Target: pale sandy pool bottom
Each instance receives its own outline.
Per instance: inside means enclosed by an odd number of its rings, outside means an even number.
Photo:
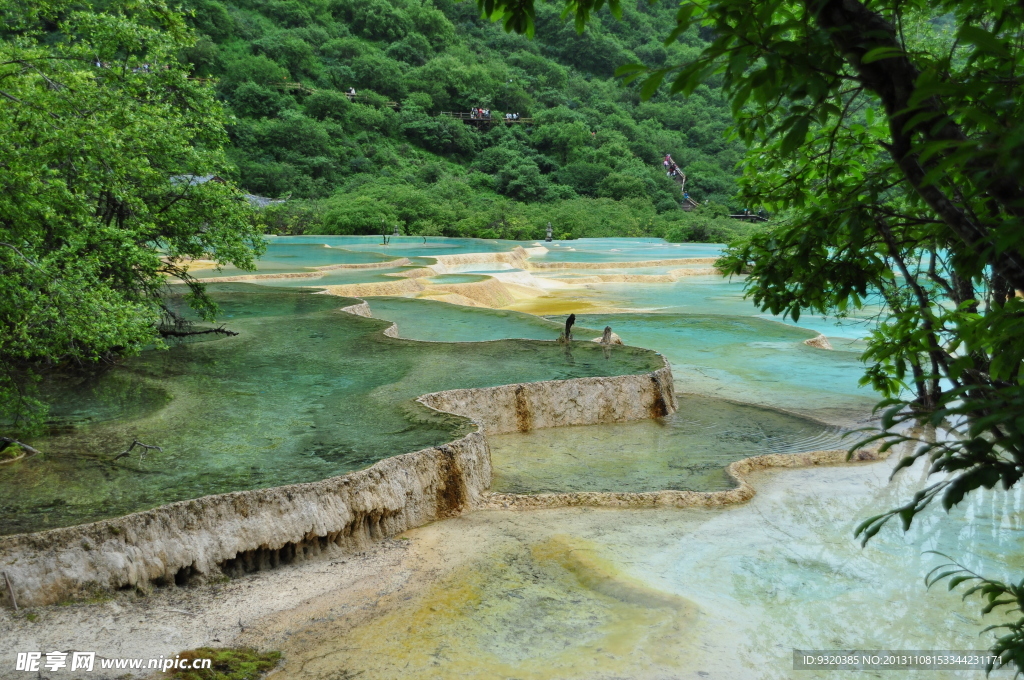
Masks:
[[[922,479],[915,469],[893,486],[886,483],[891,463],[757,473],[759,493],[750,504],[711,510],[642,510],[565,509],[530,512],[481,512],[408,532],[409,556],[395,575],[404,585],[361,602],[337,593],[302,609],[302,626],[294,615],[268,623],[261,641],[284,650],[287,659],[279,677],[328,678],[520,678],[524,680],[615,678],[834,678],[850,674],[792,671],[792,649],[978,649],[990,644],[980,628],[998,619],[978,616],[978,605],[942,588],[926,592],[921,579],[940,559],[922,552],[932,548],[961,556],[972,568],[991,569],[1020,537],[1019,498],[983,493],[969,507],[948,517],[929,516],[909,535],[886,529],[864,550],[851,537],[858,520],[905,497]],[[927,672],[929,678],[981,677],[972,672]]]

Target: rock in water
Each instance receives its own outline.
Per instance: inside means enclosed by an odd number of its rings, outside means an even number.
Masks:
[[[624,344],[619,336],[613,332],[610,326],[606,326],[602,337],[595,338],[591,341],[606,345],[622,345]]]
[[[804,341],[804,344],[815,348],[827,350],[832,350],[833,348],[825,335],[819,334],[818,336]]]

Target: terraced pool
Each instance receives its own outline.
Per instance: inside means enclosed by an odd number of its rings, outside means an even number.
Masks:
[[[150,351],[59,395],[48,435],[29,440],[46,454],[0,468],[0,533],[18,533],[92,521],[204,495],[317,480],[365,467],[382,458],[445,443],[473,429],[466,419],[436,413],[413,401],[422,394],[440,390],[566,378],[641,373],[659,369],[663,362],[654,352],[636,348],[615,348],[609,352],[591,343],[575,347],[570,355],[553,342],[506,340],[462,344],[426,343],[386,337],[380,332],[390,324],[337,311],[354,300],[241,284],[223,284],[212,287],[224,320],[239,336],[186,344],[164,351]],[[113,460],[135,440],[164,449]]]

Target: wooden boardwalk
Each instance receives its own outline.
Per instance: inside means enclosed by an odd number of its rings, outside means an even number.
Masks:
[[[464,121],[468,123],[477,125],[510,124],[517,124],[532,123],[534,118],[521,117],[517,119],[506,119],[504,113],[492,111],[490,117],[479,117],[467,112],[456,112],[442,111],[439,116],[452,118]]]
[[[313,94],[318,90],[299,82],[283,82],[274,84],[273,87],[288,91],[296,91],[305,94]],[[366,95],[361,94],[351,95],[345,92],[341,92],[352,102],[367,99]],[[382,103],[391,108],[396,109],[400,107],[399,102],[387,100]]]
[[[680,207],[682,210],[688,212],[700,206],[698,205],[700,204],[686,194],[685,187],[687,177],[685,173],[679,170],[675,176],[670,175],[668,176],[676,181],[680,186],[680,191],[682,195],[682,200]]]

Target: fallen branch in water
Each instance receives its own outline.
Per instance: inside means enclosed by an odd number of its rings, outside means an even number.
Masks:
[[[184,337],[207,334],[221,334],[229,336],[236,336],[240,333],[228,330],[222,326],[217,328],[194,331],[187,331],[171,329],[160,329],[159,333],[163,336],[168,337]]]
[[[111,461],[115,461],[123,457],[130,455],[131,451],[137,446],[142,448],[139,455],[140,461],[145,457],[149,450],[153,450],[154,449],[163,452],[162,447],[153,445],[147,445],[137,440],[133,440],[132,444],[127,449],[116,456]]]
[[[12,445],[16,445],[23,449],[28,455],[36,455],[40,453],[38,450],[24,443],[12,438],[6,437],[0,437],[0,452]]]

